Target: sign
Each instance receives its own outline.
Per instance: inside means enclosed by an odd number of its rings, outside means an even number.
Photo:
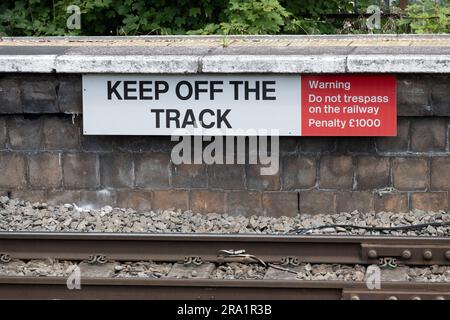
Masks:
[[[307,136],[396,136],[396,80],[394,76],[388,75],[325,75],[313,76],[302,76],[302,119],[301,134]]]
[[[396,136],[396,81],[393,75],[102,75],[89,75],[83,75],[83,122],[84,134],[91,135],[258,135],[304,136]]]

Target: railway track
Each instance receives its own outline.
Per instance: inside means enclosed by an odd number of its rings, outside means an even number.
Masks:
[[[370,237],[353,236],[289,235],[167,234],[136,234],[0,232],[0,260],[4,263],[16,260],[49,259],[92,262],[102,264],[113,261],[146,261],[180,263],[198,265],[210,263],[221,264],[234,262],[241,263],[262,263],[272,267],[294,268],[301,263],[354,264],[368,265],[388,263],[392,266],[428,266],[433,265],[450,266],[450,238],[374,236]],[[97,298],[116,299],[275,299],[450,299],[450,283],[441,283],[397,281],[383,283],[381,290],[369,290],[364,281],[310,281],[285,279],[271,280],[263,279],[255,280],[179,279],[162,278],[158,279],[102,277],[81,277],[82,290],[67,290],[65,277],[0,276],[0,298],[84,299]]]
[[[239,300],[298,300],[302,299],[317,300],[414,300],[450,300],[450,283],[420,283],[400,282],[384,283],[381,290],[369,290],[364,282],[322,281],[248,280],[179,279],[132,279],[100,278],[82,279],[81,290],[68,290],[66,286],[66,279],[55,277],[0,277],[0,299],[140,299],[163,300],[173,299],[188,300],[212,300],[216,299]]]
[[[0,232],[0,255],[18,259],[34,259],[49,258],[67,260],[85,260],[92,256],[103,256],[106,260],[127,261],[136,261],[145,260],[173,262],[182,261],[186,258],[197,257],[204,261],[215,262],[245,262],[246,258],[241,256],[221,254],[221,250],[243,252],[256,256],[267,262],[275,263],[282,262],[288,258],[310,263],[373,264],[384,258],[394,258],[406,265],[450,265],[450,237],[407,237],[385,236],[335,236],[313,235],[304,236],[290,235],[260,235],[254,234],[240,235],[218,234],[160,234],[118,233],[64,233]]]

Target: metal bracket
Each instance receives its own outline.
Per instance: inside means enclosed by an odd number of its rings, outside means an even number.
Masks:
[[[105,255],[101,254],[92,254],[94,255],[90,255],[87,261],[90,264],[106,264],[108,261]]]
[[[11,261],[11,258],[9,254],[5,253],[0,253],[0,262],[5,263],[7,263]]]
[[[300,259],[298,257],[292,256],[286,256],[281,258],[281,265],[286,266],[299,266],[300,264]]]
[[[384,290],[344,289],[342,295],[343,300],[446,300],[450,299],[450,295],[446,292],[438,292],[430,290],[429,291],[403,290]]]
[[[436,245],[432,244],[428,245],[413,245],[415,244],[396,245],[382,244],[384,245],[363,243],[361,246],[361,256],[366,263],[370,264],[374,263],[381,258],[394,258],[406,265],[430,265],[434,264],[443,265],[450,265],[450,247],[443,245]]]
[[[384,258],[379,258],[379,260],[378,264],[380,268],[384,268],[393,269],[397,268],[398,264],[397,265],[397,260],[396,258],[388,257],[382,257]]]
[[[201,257],[197,256],[188,256],[184,257],[184,262],[182,262],[186,265],[192,264],[196,265],[200,265],[203,264],[203,259]]]

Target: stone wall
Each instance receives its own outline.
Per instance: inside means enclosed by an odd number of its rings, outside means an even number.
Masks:
[[[170,161],[171,142],[169,137],[105,136],[82,136],[81,75],[41,74],[2,74],[0,78],[0,193],[16,198],[53,203],[73,202],[83,205],[96,207],[106,205],[135,208],[139,210],[163,208],[177,208],[203,212],[226,212],[238,214],[294,215],[298,213],[331,213],[343,211],[406,211],[411,209],[434,210],[449,209],[450,195],[450,75],[398,75],[398,136],[393,138],[381,137],[284,137],[280,138],[280,172],[273,176],[260,176],[258,165],[173,165]]]

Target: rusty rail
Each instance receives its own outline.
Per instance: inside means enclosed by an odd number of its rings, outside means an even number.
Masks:
[[[52,277],[0,277],[0,299],[157,299],[202,299],[206,300],[219,299],[246,300],[250,299],[273,300],[327,299],[332,300],[396,299],[446,300],[450,299],[450,283],[391,282],[382,284],[381,290],[368,290],[364,282],[326,281],[285,281],[263,280],[220,280],[198,279],[141,279],[119,278],[93,278],[81,279],[81,290],[68,290],[64,278]]]
[[[255,234],[239,235],[217,234],[136,234],[104,233],[40,233],[18,232],[0,232],[0,254],[11,259],[36,259],[49,258],[69,260],[85,260],[92,256],[102,256],[111,261],[135,261],[146,260],[172,262],[182,261],[187,257],[200,257],[203,261],[218,262],[229,262],[234,261],[245,262],[244,258],[227,257],[217,253],[221,250],[243,250],[247,253],[257,256],[267,262],[278,263],[288,257],[295,257],[301,262],[317,263],[374,264],[381,258],[394,258],[406,265],[450,265],[450,238],[435,237],[355,236],[342,236],[310,235],[306,236],[288,235],[261,235]]]
[[[267,262],[278,263],[288,258],[295,258],[300,262],[321,263],[374,264],[381,258],[394,258],[407,265],[450,265],[450,238],[426,237],[361,236],[291,235],[238,235],[216,234],[129,234],[95,233],[52,233],[0,232],[0,255],[3,262],[13,259],[35,259],[52,258],[64,260],[87,260],[94,256],[102,256],[105,260],[128,261],[150,260],[168,262],[184,261],[186,257],[196,257],[205,261],[222,263],[234,261],[245,262],[244,258],[223,256],[220,251],[244,251]],[[332,299],[336,300],[391,299],[450,299],[450,283],[408,282],[383,282],[381,290],[369,290],[364,282],[344,281],[259,280],[170,279],[116,278],[81,278],[82,290],[68,290],[64,277],[18,277],[0,276],[0,299],[171,299]]]

